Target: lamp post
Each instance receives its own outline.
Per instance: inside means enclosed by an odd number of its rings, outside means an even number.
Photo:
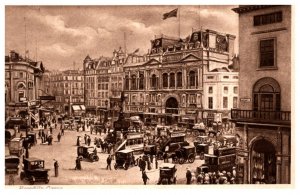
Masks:
[[[104,119],[104,122],[105,124],[108,120],[108,100],[105,100],[105,105],[106,107]]]

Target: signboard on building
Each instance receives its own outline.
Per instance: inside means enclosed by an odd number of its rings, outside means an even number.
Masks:
[[[251,102],[251,98],[240,98],[240,101],[243,102]]]
[[[56,100],[55,97],[56,96],[39,96],[40,100]]]
[[[27,99],[26,97],[20,97],[19,100],[20,102],[24,102],[28,100]]]

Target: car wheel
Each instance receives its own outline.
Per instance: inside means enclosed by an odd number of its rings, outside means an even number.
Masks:
[[[32,176],[29,181],[30,185],[33,185],[34,184],[34,180],[35,180],[33,176]]]
[[[99,157],[95,155],[93,156],[92,157],[92,161],[94,162],[99,160]]]
[[[178,162],[180,163],[178,164],[182,164],[186,161],[185,160],[184,158],[179,158]]]
[[[20,174],[20,179],[23,180],[25,176],[25,174],[26,173],[22,172]]]
[[[189,163],[193,163],[195,159],[195,158],[194,154],[190,154],[188,160]]]
[[[124,170],[128,170],[129,166],[127,163],[126,163],[124,167]]]

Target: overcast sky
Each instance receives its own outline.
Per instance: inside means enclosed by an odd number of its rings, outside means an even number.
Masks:
[[[162,20],[162,15],[176,8],[180,7],[180,34],[181,38],[185,38],[192,32],[192,28],[198,28],[202,27],[238,36],[238,15],[231,10],[234,6],[172,6],[167,6],[162,6],[5,6],[5,53],[8,54],[10,50],[15,50],[24,55],[25,51],[25,22],[24,18],[26,18],[26,47],[29,52],[29,57],[35,60],[37,52],[37,59],[43,62],[45,67],[50,70],[57,69],[64,69],[73,68],[73,62],[75,62],[75,68],[82,68],[83,59],[89,54],[93,58],[97,58],[101,56],[111,57],[113,50],[124,46],[124,31],[126,34],[126,46],[129,53],[139,48],[139,54],[145,54],[150,48],[150,41],[156,35],[163,34],[177,37],[179,34],[179,18],[170,18],[166,20]],[[236,43],[236,54],[237,52],[237,36]]]

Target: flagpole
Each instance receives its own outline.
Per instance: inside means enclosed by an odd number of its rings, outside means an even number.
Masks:
[[[179,15],[179,39],[180,37],[180,6],[178,7]]]

